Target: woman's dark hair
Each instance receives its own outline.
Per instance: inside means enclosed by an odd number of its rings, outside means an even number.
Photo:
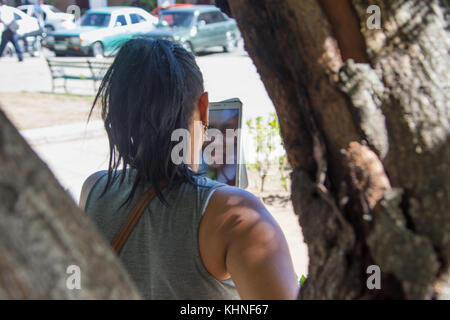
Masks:
[[[151,184],[155,188],[156,194],[163,203],[167,204],[161,190],[161,184],[169,189],[179,183],[185,181],[194,184],[194,172],[185,164],[175,165],[171,159],[171,151],[178,141],[171,141],[172,132],[177,129],[188,129],[198,100],[204,90],[202,73],[196,63],[194,56],[179,45],[166,40],[137,38],[127,41],[120,49],[113,63],[105,74],[91,109],[91,113],[99,100],[101,104],[102,117],[109,140],[110,149],[107,184],[102,195],[109,189],[116,178],[120,176],[120,184],[124,181],[128,168],[134,169],[136,174],[132,189],[124,204],[131,200],[139,186]],[[116,174],[121,164],[122,172]]]

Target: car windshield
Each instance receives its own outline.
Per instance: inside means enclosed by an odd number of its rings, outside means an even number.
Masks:
[[[81,21],[81,26],[86,26],[103,27],[107,27],[109,24],[111,16],[110,14],[102,13],[88,13],[86,14],[85,14]]]
[[[159,26],[163,26],[165,25],[164,21],[171,27],[190,27],[192,24],[194,18],[194,14],[191,12],[176,12],[164,11],[166,12],[161,12],[159,16]]]

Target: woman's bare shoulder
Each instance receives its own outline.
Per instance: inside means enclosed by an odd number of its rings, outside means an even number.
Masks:
[[[275,220],[258,197],[247,191],[236,187],[226,186],[216,190],[211,198],[210,202],[205,213],[210,215],[215,222],[214,225],[221,226],[220,231],[225,241],[230,241],[242,232],[253,226],[259,225],[266,229],[277,232],[281,231]]]
[[[239,206],[244,204],[248,204],[250,203],[257,206],[261,204],[262,205],[261,201],[253,194],[246,190],[237,187],[229,186],[224,186],[217,189],[214,193],[211,199],[212,200],[219,203],[224,204],[235,206]]]
[[[295,299],[298,293],[298,286],[287,242],[281,229],[276,221],[263,204],[256,196],[247,191],[232,187],[224,187],[216,190],[207,209],[213,218],[214,231],[219,242],[217,248],[221,249],[220,266],[221,275],[231,275],[242,299]]]
[[[231,243],[231,241],[251,225],[262,218],[265,220],[271,220],[270,215],[265,208],[259,199],[249,192],[235,187],[228,186],[224,186],[215,190],[209,201],[203,216],[199,231],[199,243],[202,259],[209,272],[217,279],[222,280],[227,279],[231,276],[226,267],[226,260],[227,250]]]

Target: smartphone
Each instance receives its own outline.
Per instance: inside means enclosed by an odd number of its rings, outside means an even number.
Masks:
[[[200,168],[204,174],[214,180],[233,186],[244,188],[248,187],[248,180],[247,173],[243,151],[241,147],[241,142],[242,136],[240,131],[242,127],[242,102],[237,98],[233,98],[225,101],[209,103],[209,116],[208,139],[204,144],[202,150],[202,164]]]

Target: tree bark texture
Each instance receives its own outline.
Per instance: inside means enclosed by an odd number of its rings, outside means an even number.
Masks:
[[[310,261],[308,277],[299,295],[301,299],[362,299],[395,298],[401,299],[450,298],[450,208],[449,197],[450,175],[450,134],[449,81],[450,60],[449,1],[437,0],[424,1],[416,0],[318,0],[228,0],[231,10],[239,25],[246,47],[258,70],[277,111],[285,145],[292,168],[292,200],[309,249]],[[368,265],[378,265],[381,269],[381,290],[369,290],[366,285]],[[378,5],[381,13],[381,29],[370,29],[366,23],[370,16],[366,9],[371,5]]]
[[[140,296],[110,247],[83,213],[59,184],[51,172],[26,143],[0,109],[0,299],[138,299]],[[71,289],[66,284],[73,272],[68,267],[74,264],[80,268],[81,289]]]

